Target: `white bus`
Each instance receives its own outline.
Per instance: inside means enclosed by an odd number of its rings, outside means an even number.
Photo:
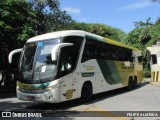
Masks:
[[[95,94],[127,86],[131,89],[135,87],[138,82],[139,84],[142,80],[142,72],[141,51],[137,49],[103,37],[83,31],[73,30],[66,31],[62,31],[49,33],[37,36],[32,38],[27,41],[23,49],[18,49],[11,52],[9,56],[9,62],[12,63],[12,57],[16,52],[21,52],[21,56],[19,66],[19,74],[16,91],[17,91],[17,97],[22,100],[37,101],[57,103],[74,99],[79,98],[83,102],[89,101],[94,93]]]

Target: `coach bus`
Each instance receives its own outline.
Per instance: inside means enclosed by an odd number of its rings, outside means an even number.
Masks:
[[[19,75],[16,90],[18,98],[22,100],[35,101],[50,102],[57,103],[74,99],[79,98],[82,102],[86,102],[90,100],[93,94],[95,94],[119,88],[123,87],[127,87],[130,89],[134,88],[136,85],[142,81],[142,60],[141,51],[137,49],[109,39],[93,34],[84,31],[74,30],[68,30],[66,31],[62,31],[49,33],[37,36],[29,39],[26,43],[23,49],[19,49],[12,51],[9,55],[9,62],[12,63],[12,57],[16,52],[21,52],[21,55],[19,63]]]

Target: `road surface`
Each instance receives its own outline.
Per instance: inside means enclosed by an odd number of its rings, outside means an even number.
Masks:
[[[79,120],[83,119],[88,120],[104,120],[156,120],[160,120],[160,108],[160,86],[158,86],[151,84],[145,83],[141,83],[137,88],[131,91],[129,91],[125,88],[123,88],[99,94],[93,96],[92,100],[88,103],[83,104],[78,102],[78,100],[74,100],[66,102],[56,104],[52,103],[40,103],[24,101],[18,100],[15,95],[16,94],[9,95],[9,93],[5,96],[6,95],[2,95],[0,99],[0,110],[1,112],[6,111],[10,111],[15,112],[13,111],[24,112],[38,112],[47,113],[51,117],[46,117],[45,119],[49,120],[53,120],[53,118],[57,120],[65,119],[70,120]],[[136,117],[132,116],[133,110],[134,111],[140,111],[147,111],[151,112],[154,111],[158,112],[159,117]],[[120,117],[120,113],[126,115],[128,111],[132,111],[132,112],[127,114],[130,115],[125,117]],[[44,119],[44,116],[41,118],[36,118],[37,120],[42,119]],[[25,120],[31,119],[29,118],[22,118]],[[17,118],[11,118],[17,120],[19,117]],[[10,118],[6,118],[4,119],[8,119]]]

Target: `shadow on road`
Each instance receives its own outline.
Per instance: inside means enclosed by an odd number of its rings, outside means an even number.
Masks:
[[[21,109],[28,110],[37,110],[35,111],[43,110],[47,111],[48,109],[48,111],[63,110],[74,107],[81,105],[82,105],[82,103],[80,103],[78,99],[64,102],[60,103],[43,103],[29,102],[21,101],[18,103],[13,101],[9,99],[6,100],[8,101],[5,101],[3,99],[6,98],[5,96],[1,96],[0,99],[2,99],[3,101],[3,102],[0,101],[1,110],[3,107],[5,111],[6,108],[7,110],[17,108],[17,110],[23,110]],[[83,106],[84,105],[93,104],[97,102],[101,101],[105,99],[110,98],[114,96],[120,95],[131,91],[126,90],[128,89],[126,88],[121,88],[119,89],[118,89],[102,93],[94,95],[91,101],[87,103],[83,103]],[[138,89],[148,84],[146,83],[142,83],[138,85],[136,89],[132,90],[133,91]],[[15,94],[9,94],[11,95],[7,97],[9,97],[12,98],[10,97],[15,97]]]
[[[55,116],[57,120],[61,120],[62,117],[64,117],[70,120],[73,120],[67,117],[69,117],[84,116],[85,112],[73,111],[72,112],[68,110],[69,108],[76,107],[82,105],[82,103],[79,102],[78,99],[65,102],[59,103],[44,103],[28,102],[22,101],[18,102],[14,102],[13,99],[7,99],[7,101],[0,101],[0,110],[3,111],[7,111],[30,112],[38,112],[47,113],[50,117],[45,119],[50,120],[51,118],[52,120]],[[111,97],[123,94],[129,92],[126,88],[122,88],[120,89],[114,90],[98,94],[93,96],[92,100],[88,103],[83,103],[83,105],[87,105],[94,104],[95,103]],[[148,83],[142,83],[133,90],[133,91],[145,86]],[[88,114],[87,114],[86,116],[88,116]],[[89,115],[93,115],[91,114],[89,114]],[[39,119],[41,118],[36,118]],[[17,118],[15,119],[17,120]],[[44,120],[44,117],[43,118]]]
[[[89,103],[85,103],[88,104],[92,104],[103,100],[109,98],[119,95],[130,92],[140,89],[142,87],[143,87],[149,83],[145,82],[143,83],[141,83],[136,86],[136,88],[135,88],[131,90],[130,90],[126,87],[113,90],[109,91],[94,95],[92,99]]]
[[[16,97],[16,90],[13,88],[11,88],[7,89],[9,88],[4,89],[6,88],[1,88],[0,91],[0,99],[11,98]]]
[[[102,93],[94,95],[93,96],[92,100],[90,102],[86,103],[80,103],[78,99],[64,102],[60,103],[40,103],[32,105],[27,107],[27,109],[38,110],[63,110],[74,107],[84,104],[84,105],[93,104],[95,103],[111,97],[122,94],[129,92],[131,92],[126,88],[122,88],[118,89]],[[148,84],[149,83],[142,83],[140,84],[133,90],[132,91],[136,90]]]

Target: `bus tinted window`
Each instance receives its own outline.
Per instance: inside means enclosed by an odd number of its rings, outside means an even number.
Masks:
[[[96,46],[96,41],[90,39],[89,38],[86,42],[83,54],[82,58],[82,62],[86,61],[90,59],[96,59],[98,54],[98,48]]]
[[[88,38],[87,37],[86,42],[83,54],[82,61],[83,62],[84,62],[91,59],[98,59],[107,60],[124,61],[129,61],[133,62],[132,51],[133,50],[125,48],[118,46],[116,46],[114,45],[101,42]]]
[[[58,70],[59,74],[63,76],[64,75],[74,70],[76,67],[78,60],[81,47],[82,41],[83,41],[83,37],[75,36],[66,36],[68,37],[64,37],[62,41],[62,43],[73,43],[73,46],[65,47],[61,49],[60,58],[59,64],[59,68]]]

